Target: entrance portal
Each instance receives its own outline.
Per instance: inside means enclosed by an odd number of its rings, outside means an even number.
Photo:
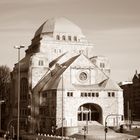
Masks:
[[[102,110],[100,106],[96,104],[95,104],[87,103],[89,104],[84,104],[79,107],[78,110],[78,121],[99,121],[97,122],[102,123]]]

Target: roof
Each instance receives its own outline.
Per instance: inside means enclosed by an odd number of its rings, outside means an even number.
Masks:
[[[62,77],[61,76],[66,69],[80,56],[82,55],[80,54],[78,55],[77,55],[73,57],[72,57],[63,63],[61,64],[56,63],[55,66],[55,67],[50,73],[46,73],[44,76],[38,83],[33,90],[36,91],[42,91],[50,89],[57,89],[60,81]],[[86,90],[104,90],[117,91],[121,91],[123,90],[119,87],[117,83],[112,80],[108,77],[107,77],[103,80],[102,78],[102,82],[96,84],[88,85],[81,85],[77,84],[73,85],[75,89]]]
[[[112,80],[112,79],[109,78],[105,80],[99,84],[101,86],[106,89],[111,90],[122,90],[117,83]]]
[[[56,67],[52,72],[52,76],[50,80],[48,82],[44,89],[46,90],[49,89],[56,89],[59,83],[59,81],[61,77],[61,76],[66,69],[81,55],[77,55],[71,58],[67,61],[61,64],[57,64]]]
[[[109,91],[107,90],[114,91],[122,91],[122,89],[117,85],[118,84],[112,81],[112,80],[108,78],[108,79],[105,80],[98,84],[88,85],[75,85],[74,84],[75,88],[85,90],[92,90],[90,89],[94,90],[98,90],[96,91],[101,90],[105,90]]]
[[[62,74],[71,64],[73,61],[79,57],[79,55],[78,55],[76,56],[75,56],[71,58],[67,61],[62,64],[58,64],[58,63],[54,66],[56,66],[50,73],[46,72],[46,73],[38,83],[33,89],[33,93],[35,91],[39,91],[43,90],[43,89],[45,85],[45,89],[48,88],[46,89],[50,89],[54,87],[55,86],[56,88],[58,84]],[[46,84],[47,82],[47,86]]]
[[[64,53],[49,63],[49,67],[51,67],[55,65],[66,53]]]
[[[81,29],[76,25],[67,19],[63,17],[58,17],[60,18],[52,18],[45,21],[39,28],[35,33],[35,37],[42,34],[47,33],[55,33],[53,32],[58,33],[70,33],[78,35],[82,35],[83,36]]]

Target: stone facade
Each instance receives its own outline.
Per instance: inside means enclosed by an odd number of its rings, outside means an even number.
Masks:
[[[135,73],[131,82],[124,82],[120,83],[120,87],[123,89],[124,101],[124,115],[125,119],[130,120],[132,124],[132,121],[139,121],[140,119],[140,114],[139,110],[140,102],[140,74],[137,73],[137,70],[136,73]]]
[[[23,122],[24,126],[28,125],[28,131],[32,133],[39,132],[49,133],[53,133],[60,134],[63,127],[65,135],[70,135],[74,133],[78,132],[78,126],[83,124],[85,125],[87,121],[90,123],[96,121],[104,125],[105,123],[105,118],[110,114],[118,114],[123,116],[123,98],[122,91],[117,84],[110,79],[110,67],[109,62],[107,58],[102,56],[92,56],[94,52],[93,44],[88,42],[86,38],[83,34],[80,28],[68,20],[64,18],[54,18],[48,20],[42,24],[36,32],[31,44],[26,51],[26,56],[20,61],[21,67],[21,86],[23,87],[21,90],[21,95],[25,97],[21,101],[21,109],[23,108],[23,112],[21,111],[21,117],[24,121]],[[120,116],[110,116],[107,121],[109,126],[116,126],[120,124],[122,120]],[[14,85],[17,85],[17,71],[18,67],[15,65],[13,72],[13,79]],[[15,99],[17,95],[16,87],[14,87],[15,91]],[[16,105],[17,101],[16,100],[12,103]],[[15,109],[16,112],[16,106]]]

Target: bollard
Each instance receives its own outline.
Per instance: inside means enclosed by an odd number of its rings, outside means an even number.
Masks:
[[[45,137],[48,135],[44,134]]]

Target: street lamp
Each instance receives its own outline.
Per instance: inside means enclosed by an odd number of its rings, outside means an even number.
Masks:
[[[18,87],[17,85],[18,91],[17,90],[18,94],[18,110],[17,113],[18,111],[17,118],[17,140],[19,140],[19,133],[20,119],[20,49],[24,48],[26,46],[20,45],[22,46],[14,46],[14,48],[18,50]]]
[[[124,116],[120,114],[110,114],[106,116],[105,121],[105,130],[104,128],[105,134],[105,140],[106,140],[107,127],[107,118],[111,116]]]
[[[64,108],[63,103],[63,93],[64,95],[63,90],[63,72],[62,75],[62,140],[63,140],[63,130],[64,132],[63,127],[63,115],[64,117],[63,108]]]
[[[64,90],[63,92],[64,88],[63,81],[63,72],[62,74],[62,78],[61,76],[62,80],[62,140],[63,140],[64,132],[64,121],[63,123],[64,117],[64,106],[63,104],[64,100],[64,96],[63,98],[64,94]],[[68,67],[64,66],[60,66],[65,69]]]

